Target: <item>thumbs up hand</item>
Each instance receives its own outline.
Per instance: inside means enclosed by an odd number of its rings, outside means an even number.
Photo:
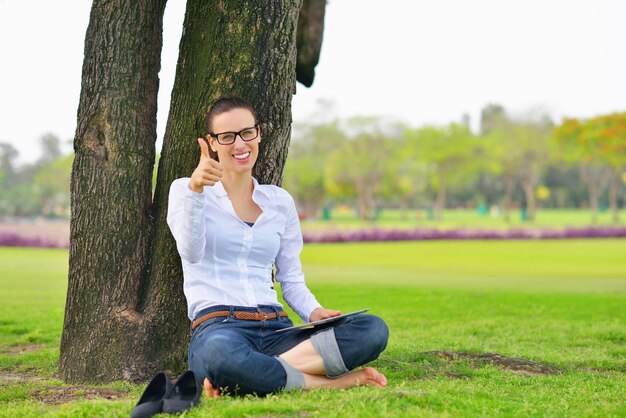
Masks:
[[[198,138],[198,143],[201,150],[201,156],[198,165],[192,174],[189,186],[191,190],[197,193],[203,193],[203,186],[213,186],[222,177],[223,167],[221,163],[211,158],[209,154],[208,143],[202,138]]]

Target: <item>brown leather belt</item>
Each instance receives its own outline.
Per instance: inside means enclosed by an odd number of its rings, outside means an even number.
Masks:
[[[275,319],[277,316],[275,312],[271,313],[258,312],[258,313],[253,312],[237,311],[232,312],[236,318],[242,320],[260,321],[272,319]],[[192,331],[203,322],[213,318],[220,317],[228,317],[231,311],[225,310],[223,311],[219,311],[211,312],[198,318],[194,320],[191,327]],[[279,311],[279,317],[285,317],[289,314],[283,311]]]

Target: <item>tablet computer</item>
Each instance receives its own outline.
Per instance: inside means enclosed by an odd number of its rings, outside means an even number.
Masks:
[[[369,310],[368,308],[363,309],[348,313],[329,318],[324,319],[317,321],[312,322],[281,329],[274,331],[279,333],[293,330],[314,328],[317,326],[327,324],[347,317],[363,313]]]

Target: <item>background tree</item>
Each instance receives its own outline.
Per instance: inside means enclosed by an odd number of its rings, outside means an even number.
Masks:
[[[475,189],[476,198],[479,203],[488,206],[500,204],[500,200],[503,190],[503,176],[506,169],[502,158],[506,151],[506,144],[496,136],[493,131],[489,134],[485,135],[480,135],[475,138],[477,145],[475,156],[476,168],[477,172],[476,181],[472,188]],[[510,202],[506,207],[510,206]]]
[[[584,124],[585,142],[598,144],[593,148],[597,154],[598,158],[606,164],[610,172],[608,203],[612,213],[612,221],[615,223],[619,222],[619,212],[618,199],[623,185],[622,176],[626,169],[626,113],[614,113],[612,114],[599,116],[589,120]]]
[[[584,123],[574,118],[566,118],[554,131],[553,137],[560,149],[562,158],[571,164],[577,165],[582,179],[587,186],[589,201],[592,212],[592,222],[596,222],[598,217],[600,196],[610,183],[611,177],[611,169],[602,155],[601,149],[602,145],[595,131],[593,122]]]
[[[509,222],[513,199],[513,195],[517,181],[517,177],[522,161],[521,149],[515,145],[514,136],[512,132],[513,124],[503,106],[496,104],[490,104],[481,110],[481,160],[486,172],[501,176],[503,197],[502,204],[504,219]]]
[[[15,159],[18,157],[19,153],[15,147],[9,143],[0,143],[0,172],[2,175],[2,183],[3,189],[8,187],[13,183],[15,175],[16,170],[15,163]]]
[[[496,104],[489,104],[481,110],[481,116],[480,135],[488,135],[495,130],[500,128],[508,122],[508,117],[506,111],[502,105]]]
[[[41,201],[41,211],[40,215],[47,216],[61,217],[69,215],[70,205],[70,197],[69,188],[71,172],[74,156],[68,155],[63,157],[58,157],[41,167],[33,179],[33,185],[37,187]]]
[[[372,220],[376,212],[376,194],[380,192],[383,180],[384,162],[389,152],[385,130],[380,119],[370,117],[350,118],[342,127],[344,133],[344,141],[341,146],[330,153],[326,162],[325,174],[327,183],[327,188],[332,195],[347,195],[356,197],[359,217],[364,220]]]
[[[62,156],[59,138],[53,134],[47,133],[40,138],[41,155],[35,163],[27,163],[17,166],[15,161],[18,156],[18,152],[11,144],[0,143],[0,216],[30,217],[39,216],[65,216],[69,210],[69,176],[72,156]]]
[[[44,164],[49,163],[59,158],[62,154],[60,146],[61,143],[59,138],[55,135],[51,133],[48,133],[43,135],[40,139],[40,145],[42,150],[42,154],[39,160],[39,164]]]
[[[15,160],[19,154],[16,148],[9,143],[0,143],[0,216],[4,216],[12,214],[14,201],[11,196],[12,188],[14,187],[16,167],[15,166]]]
[[[536,189],[539,184],[547,165],[550,154],[550,142],[551,126],[545,123],[539,122],[527,122],[525,123],[516,123],[511,125],[509,130],[511,139],[510,144],[519,155],[517,167],[517,176],[525,196],[527,219],[532,222],[536,217]]]
[[[294,197],[304,216],[308,218],[315,218],[317,212],[327,198],[327,194],[324,177],[324,169],[326,162],[325,156],[342,145],[344,138],[343,133],[339,130],[338,121],[300,126],[293,138],[289,150],[289,157],[285,166],[285,175],[283,185]]]
[[[427,173],[431,189],[435,192],[434,209],[434,215],[436,220],[442,219],[447,197],[450,190],[461,188],[471,182],[473,176],[476,172],[475,165],[475,156],[479,144],[474,140],[473,136],[466,125],[453,123],[445,127],[427,127],[420,129],[406,132],[407,139],[414,144],[413,148],[427,167]]]
[[[401,134],[397,137],[391,137],[384,142],[388,151],[385,155],[379,153],[379,157],[383,159],[383,172],[382,189],[381,193],[384,198],[391,201],[398,201],[402,219],[407,219],[410,202],[417,199],[419,195],[425,193],[428,183],[427,170],[428,172],[428,166],[420,156],[420,151],[414,142],[411,142],[407,136]],[[397,126],[401,132],[406,131],[409,127],[401,126]]]
[[[182,272],[178,255],[165,221],[169,186],[174,179],[189,175],[197,163],[199,153],[196,138],[206,133],[205,117],[209,104],[222,94],[233,93],[248,97],[257,108],[264,136],[255,173],[261,183],[280,183],[289,138],[291,121],[290,104],[295,87],[296,27],[300,1],[261,2],[241,0],[217,4],[198,0],[188,0],[175,81],[153,203],[151,189],[156,133],[156,103],[164,1],[144,0],[135,2],[94,0],[86,39],[85,56],[72,177],[72,208],[69,282],[59,368],[64,380],[101,382],[119,379],[142,380],[163,369],[181,371],[185,366],[189,324],[182,288]]]

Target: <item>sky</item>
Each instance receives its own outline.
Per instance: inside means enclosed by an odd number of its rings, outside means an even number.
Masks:
[[[557,123],[564,116],[586,118],[601,114],[626,110],[626,0],[457,0],[420,1],[406,0],[329,0],[326,13],[324,40],[313,86],[309,89],[299,84],[292,105],[294,122],[307,122],[320,117],[381,116],[403,121],[413,126],[460,121],[465,113],[469,116],[473,129],[478,129],[481,109],[489,103],[501,104],[512,115],[522,115],[538,110],[549,113]],[[85,34],[92,2],[84,0],[0,0],[0,142],[9,142],[20,152],[18,162],[35,161],[40,155],[39,138],[50,131],[61,138],[66,152],[70,151],[76,125]],[[164,20],[164,40],[157,121],[157,148],[161,144],[167,118],[185,7],[185,0],[168,0]]]

